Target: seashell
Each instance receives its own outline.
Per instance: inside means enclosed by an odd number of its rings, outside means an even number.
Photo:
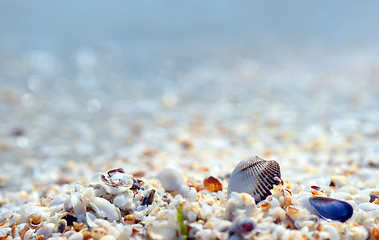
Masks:
[[[139,220],[137,220],[133,214],[129,214],[125,216],[124,219],[123,219],[126,224],[133,224],[139,222]]]
[[[23,240],[27,240],[31,239],[34,234],[35,236],[34,231],[33,229],[30,229],[28,230],[24,233]]]
[[[262,203],[258,205],[261,209],[264,213],[265,212],[268,211],[271,207],[271,203],[268,201],[263,201]]]
[[[209,177],[205,179],[204,179],[203,183],[206,189],[210,192],[216,192],[222,190],[222,183],[216,178],[212,176]]]
[[[351,205],[347,202],[331,198],[323,197],[310,197],[309,201],[311,205],[317,214],[322,218],[326,220],[337,220],[343,222],[347,220],[351,217],[353,213],[353,209]]]
[[[24,238],[26,237],[24,237],[27,231],[30,230],[31,230],[29,226],[28,225],[24,225],[24,228],[19,231],[19,234],[22,240],[26,239]]]
[[[98,240],[107,235],[107,230],[105,228],[101,227],[95,227],[90,230],[92,238],[95,240]]]
[[[57,233],[63,233],[65,230],[67,226],[67,221],[64,219],[62,219],[56,223],[54,228],[54,232]]]
[[[240,193],[245,192],[251,194],[254,198],[257,203],[263,200],[272,193],[269,191],[274,188],[272,187],[282,182],[280,178],[281,177],[280,168],[279,164],[275,160],[267,161],[256,156],[255,157],[244,160],[239,163],[232,172],[231,177],[229,182],[227,194],[229,199],[232,192],[236,192]]]
[[[51,223],[46,223],[48,224],[45,224],[40,228],[36,231],[36,235],[39,236],[44,236],[43,240],[44,239],[47,239],[52,236],[53,231],[55,224]]]
[[[100,179],[104,182],[104,186],[103,186],[105,191],[110,194],[118,194],[126,191],[132,187],[133,185],[133,180],[132,175],[125,174],[124,169],[121,168],[117,169],[111,170],[107,172],[107,175],[102,174]]]
[[[1,214],[0,219],[0,227],[12,227],[17,221],[18,217],[16,213],[12,211],[10,211],[3,214]]]
[[[83,240],[83,234],[78,232],[74,233],[67,239],[70,240]]]
[[[51,201],[49,206],[51,207],[56,206],[58,206],[64,204],[65,200],[66,202],[66,197],[62,195],[57,195],[59,196],[53,197],[55,198]]]
[[[141,185],[143,184],[143,181],[139,179],[133,178],[133,183],[131,188],[129,189],[133,190],[137,190],[141,189]]]
[[[94,221],[97,219],[95,215],[89,212],[87,212],[86,215],[86,221],[88,226],[91,227],[96,227],[98,226]]]
[[[295,215],[299,213],[299,208],[295,206],[289,206],[287,209],[287,213],[292,216],[293,215]]]
[[[73,229],[77,232],[83,232],[87,230],[89,228],[83,223],[74,222],[73,227]]]
[[[78,215],[87,213],[86,212],[86,206],[84,202],[83,197],[78,193],[73,193],[71,196],[71,202],[73,207],[74,213]]]
[[[110,170],[107,172],[108,176],[112,177],[114,174],[119,173],[125,173],[125,171],[121,168],[116,169]]]
[[[379,229],[378,229],[379,227],[374,226],[372,227],[371,227],[369,232],[370,236],[370,239],[379,239]]]
[[[133,200],[131,196],[127,193],[122,193],[117,195],[116,195],[114,199],[113,200],[113,204],[117,207],[123,210],[127,208],[130,208],[133,203]]]
[[[377,191],[371,191],[369,194],[369,199],[370,197],[369,202],[371,203],[375,201],[377,199],[379,199],[379,192]]]
[[[154,188],[153,190],[151,190],[149,194],[147,195],[149,196],[144,197],[142,203],[142,205],[146,205],[147,206],[152,204],[154,198],[155,192]]]
[[[120,219],[120,213],[117,211],[115,206],[104,198],[97,197],[96,196],[90,204],[91,206],[98,215],[102,217],[106,217],[108,220],[112,221]]]
[[[373,203],[362,203],[358,205],[358,208],[361,209],[366,212],[372,211],[376,211],[379,210],[379,206]]]
[[[61,219],[65,220],[67,225],[69,226],[73,226],[75,224],[73,223],[77,221],[77,218],[75,217],[70,213],[66,212],[67,213],[63,213],[61,217]]]
[[[34,213],[30,215],[27,220],[30,227],[34,229],[39,227],[40,225],[41,227],[42,221],[43,220],[41,216],[41,215],[37,213]]]
[[[298,229],[295,224],[294,220],[286,213],[286,215],[285,213],[287,226],[289,229],[295,229],[299,230]]]
[[[316,229],[319,223],[319,219],[316,215],[310,214],[312,215],[306,215],[302,216],[295,221],[294,220],[294,225],[297,229],[301,229],[305,227],[306,227],[311,230]]]

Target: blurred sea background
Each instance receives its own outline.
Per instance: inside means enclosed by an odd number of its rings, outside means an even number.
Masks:
[[[107,3],[100,1],[73,1],[55,2],[38,0],[33,2],[13,1],[0,1],[0,27],[1,31],[0,50],[3,57],[12,56],[19,56],[33,50],[43,50],[55,55],[63,60],[69,61],[76,52],[83,48],[101,49],[112,48],[124,61],[123,70],[149,72],[167,59],[173,61],[175,66],[216,58],[225,57],[225,53],[233,53],[242,57],[252,57],[258,59],[286,58],[287,54],[322,51],[326,53],[332,51],[343,52],[347,50],[366,51],[377,46],[379,35],[376,25],[378,21],[378,1],[367,1],[363,4],[355,1],[323,1],[315,2],[293,1],[287,2],[257,1],[236,2],[228,1],[194,1],[188,2],[166,1],[114,1]]]
[[[187,163],[229,159],[231,167],[238,160],[252,153],[274,158],[285,155],[289,158],[310,158],[304,149],[295,153],[288,150],[321,138],[325,140],[325,146],[329,153],[347,139],[355,139],[358,143],[342,149],[355,153],[352,158],[359,158],[364,152],[367,158],[377,160],[379,128],[373,123],[378,121],[379,44],[378,15],[379,5],[378,1],[241,1],[92,1],[19,1],[0,1],[0,161],[7,178],[32,175],[38,178],[44,174],[53,179],[56,171],[67,170],[66,161],[90,161],[107,154],[124,156],[132,162],[139,162],[141,155],[153,155],[157,149],[163,154],[156,157],[157,161],[174,162],[178,159]],[[176,142],[183,143],[183,139],[193,141],[195,153],[187,154]],[[221,158],[219,152],[229,152]],[[363,132],[360,138],[356,138],[358,132]]]

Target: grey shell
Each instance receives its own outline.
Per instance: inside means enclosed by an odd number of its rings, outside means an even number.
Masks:
[[[227,194],[229,199],[231,192],[236,192],[241,193],[243,192],[251,194],[254,198],[256,203],[266,199],[267,196],[271,195],[270,191],[274,185],[280,184],[281,180],[280,165],[274,160],[267,161],[256,156],[242,161],[236,166],[231,175],[228,187]]]

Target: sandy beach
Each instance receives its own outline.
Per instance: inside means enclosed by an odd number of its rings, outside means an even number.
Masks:
[[[378,138],[378,59],[373,55],[341,55],[317,65],[307,58],[293,58],[286,62],[268,65],[250,59],[204,64],[183,70],[173,79],[162,80],[165,73],[141,82],[116,81],[106,85],[97,77],[110,74],[99,61],[104,57],[88,50],[77,53],[78,70],[72,79],[56,81],[66,76],[57,74],[59,60],[40,51],[15,63],[3,58],[3,64],[13,67],[3,71],[3,79],[24,79],[29,76],[25,81],[3,81],[1,91],[1,152],[2,156],[1,193],[1,235],[5,239],[91,239],[143,239],[147,238],[158,239],[250,239],[314,239],[378,239]],[[255,155],[268,160],[274,159],[280,164],[282,184],[274,186],[269,197],[258,203],[248,193],[233,194],[227,198],[226,194],[231,173],[238,162]],[[345,201],[354,208],[353,215],[345,222],[324,220],[309,208],[306,202],[311,196],[322,196]],[[246,218],[251,222],[251,229],[235,231]],[[216,185],[208,185],[204,180],[210,177],[216,178]],[[121,168],[113,180],[111,170]],[[70,221],[63,217],[69,213]]]
[[[327,6],[322,3],[251,3],[205,2],[176,4],[170,1],[127,3],[120,0],[108,5],[97,1],[69,1],[47,4],[40,0],[17,5],[17,1],[0,3],[0,172],[0,240],[50,240],[199,239],[379,239],[379,57],[377,22],[377,3],[371,0],[366,4],[332,2]]]

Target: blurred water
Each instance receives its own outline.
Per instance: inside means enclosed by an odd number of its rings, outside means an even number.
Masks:
[[[119,53],[127,63],[137,67],[151,67],[164,59],[175,59],[179,62],[189,60],[202,60],[228,52],[232,52],[242,55],[267,57],[292,51],[306,50],[317,47],[332,49],[358,48],[371,46],[377,43],[379,39],[377,28],[379,3],[373,0],[364,3],[353,1],[292,1],[288,2],[272,1],[246,1],[242,2],[222,1],[195,1],[187,2],[167,1],[114,1],[110,2],[96,1],[73,1],[55,2],[38,0],[34,1],[16,1],[0,1],[0,53],[5,54],[18,55],[33,49],[43,49],[70,60],[72,54],[82,47],[101,48],[110,48]]]

